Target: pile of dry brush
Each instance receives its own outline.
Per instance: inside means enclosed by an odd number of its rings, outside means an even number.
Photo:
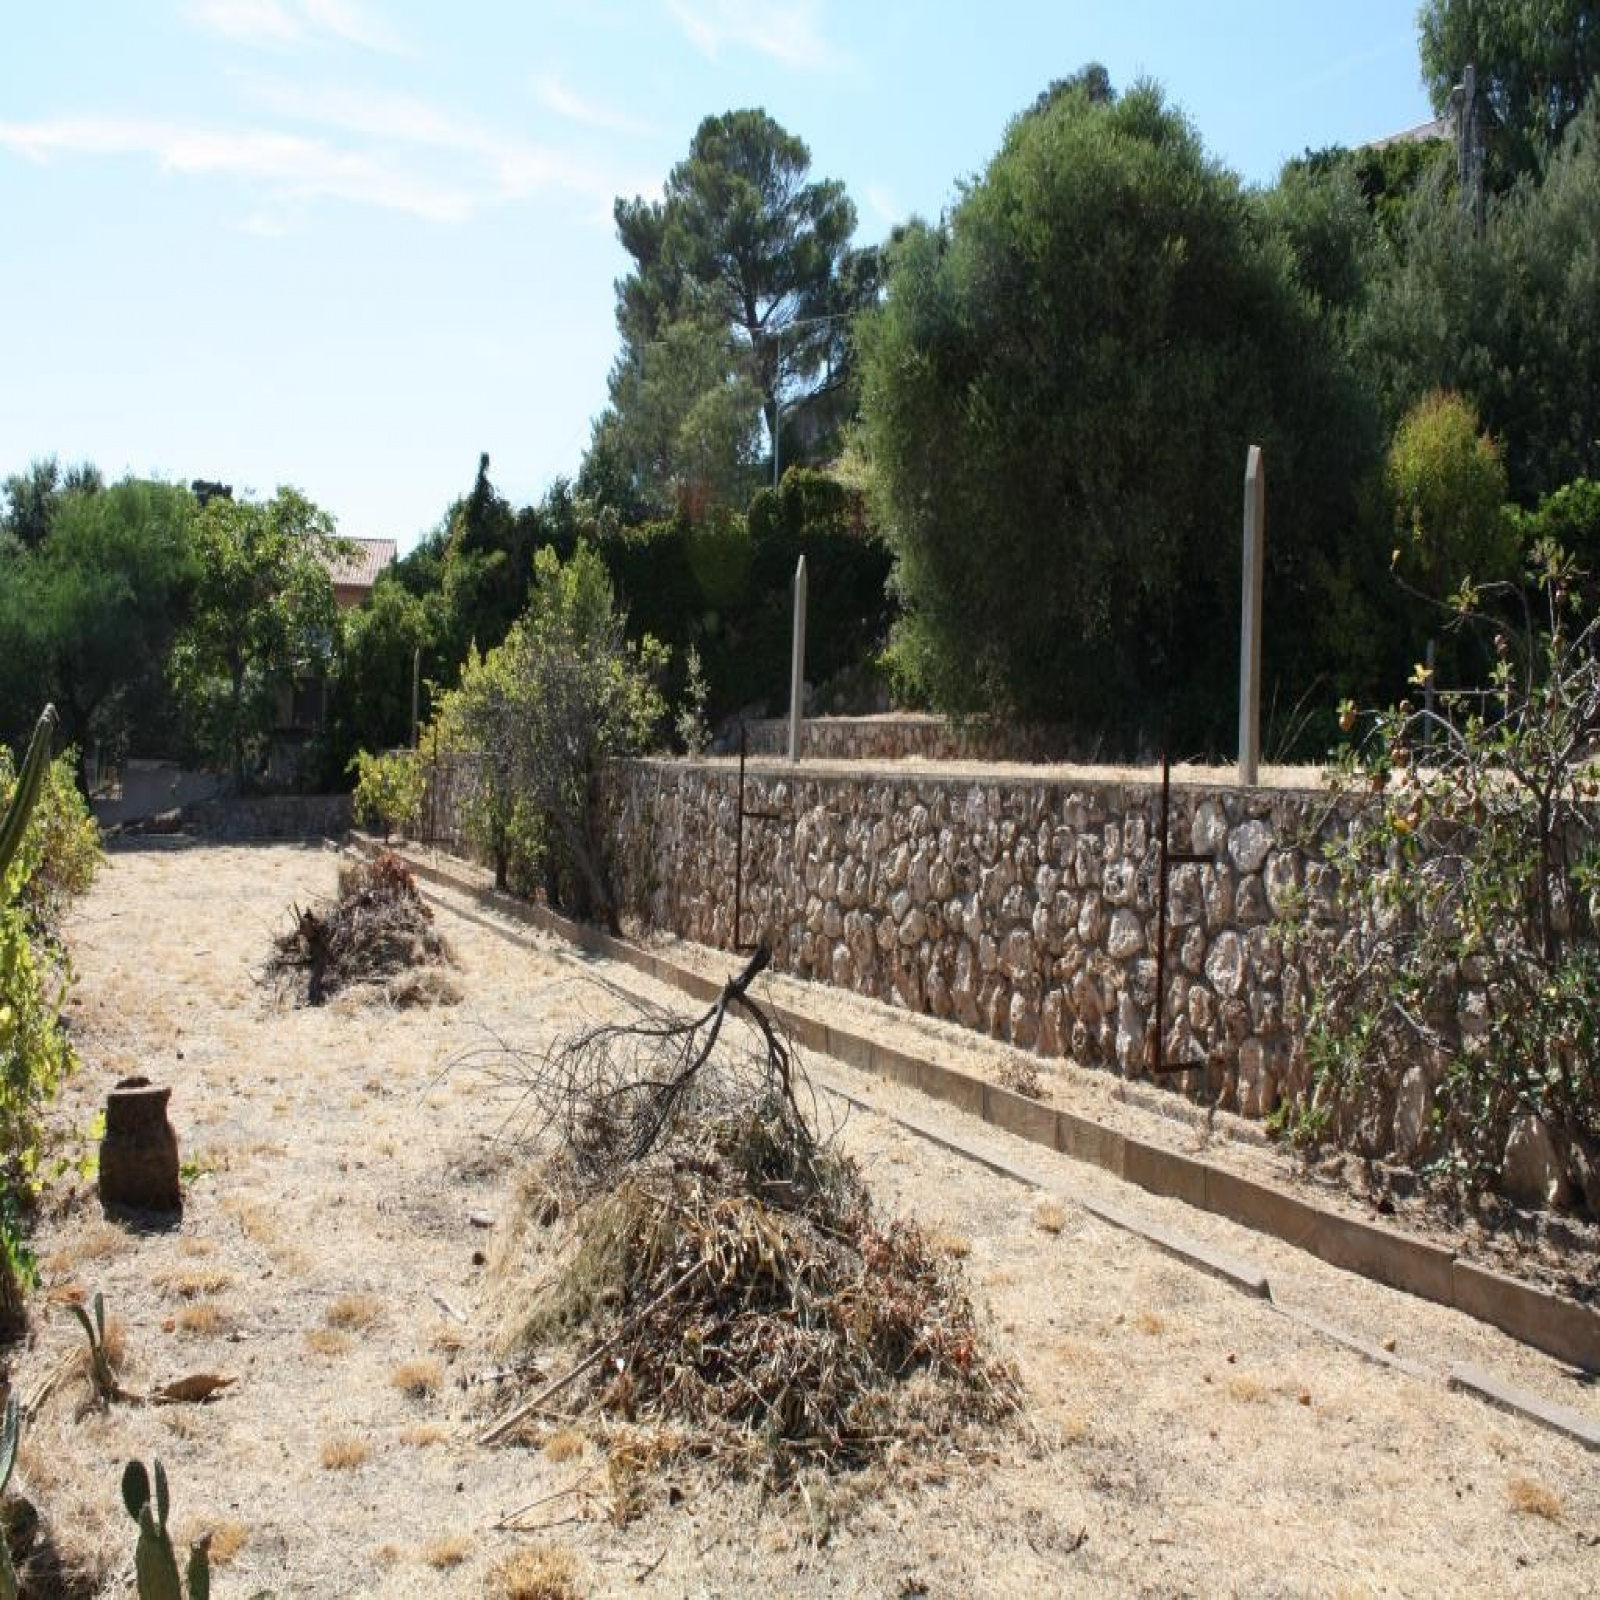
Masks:
[[[298,992],[303,981],[305,1002],[314,1006],[341,990],[362,984],[380,991],[391,1004],[402,1005],[453,1001],[457,995],[441,969],[450,963],[450,954],[408,868],[396,855],[385,851],[369,861],[340,868],[337,899],[320,907],[294,908],[294,927],[277,938],[266,968],[268,979]]]
[[[689,1021],[651,1014],[634,1024],[593,1028],[540,1058],[501,1057],[501,1068],[525,1093],[520,1138],[554,1131],[557,1144],[528,1187],[535,1222],[557,1229],[558,1268],[525,1306],[521,1336],[527,1343],[575,1343],[580,1359],[486,1431],[487,1442],[575,1408],[593,1417],[648,1426],[668,1452],[703,1456],[783,1484],[807,1467],[831,1470],[865,1466],[899,1447],[934,1443],[1016,1411],[1021,1395],[1012,1370],[988,1354],[958,1267],[930,1245],[913,1223],[879,1219],[856,1167],[815,1133],[817,1110],[786,1044],[747,989],[766,959],[763,951],[707,1012]]]

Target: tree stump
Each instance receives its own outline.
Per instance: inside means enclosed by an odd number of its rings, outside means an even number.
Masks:
[[[172,1088],[153,1084],[143,1076],[122,1079],[107,1096],[105,1133],[100,1145],[99,1192],[103,1205],[168,1212],[181,1209],[178,1140],[166,1112]]]

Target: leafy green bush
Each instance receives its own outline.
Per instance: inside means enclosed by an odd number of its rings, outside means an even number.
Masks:
[[[1519,561],[1514,527],[1504,508],[1508,482],[1498,446],[1480,430],[1476,409],[1460,395],[1437,389],[1411,408],[1398,428],[1386,463],[1385,484],[1401,543],[1398,550],[1400,567],[1434,593],[1440,581],[1447,586],[1465,572],[1481,582],[1514,576]]]
[[[43,1112],[76,1062],[59,1020],[60,1005],[70,979],[70,967],[59,934],[59,915],[67,897],[87,889],[100,856],[97,829],[73,782],[74,757],[68,751],[38,772],[32,789],[26,765],[20,782],[12,753],[0,746],[0,810],[13,824],[4,831],[18,843],[0,866],[0,1297],[14,1313],[17,1286],[33,1280],[32,1262],[21,1230],[24,1214],[38,1193],[45,1146]],[[48,741],[50,724],[42,719],[38,738]]]
[[[352,808],[358,820],[382,826],[386,843],[392,830],[403,829],[417,821],[420,816],[427,785],[426,773],[416,752],[404,750],[382,753],[358,752],[350,767],[358,774]]]
[[[1372,716],[1366,736],[1342,750],[1333,773],[1338,826],[1325,850],[1351,931],[1335,943],[1303,923],[1316,970],[1307,1041],[1315,1082],[1310,1105],[1300,1108],[1299,1129],[1384,1149],[1408,1080],[1427,1117],[1416,1138],[1433,1171],[1470,1193],[1502,1183],[1511,1139],[1535,1139],[1551,1151],[1555,1167],[1544,1198],[1579,1192],[1600,1215],[1600,860],[1594,801],[1600,793],[1600,618],[1585,617],[1574,566],[1556,546],[1535,549],[1529,624],[1519,630],[1493,607],[1511,588],[1465,588],[1453,599],[1457,624],[1489,630],[1495,662],[1487,694],[1442,691],[1433,711],[1405,702]],[[1354,707],[1342,719],[1354,732]]]
[[[564,564],[551,546],[539,550],[528,608],[501,644],[484,657],[470,656],[455,690],[442,697],[435,725],[443,749],[470,754],[477,764],[464,809],[469,838],[494,861],[497,886],[508,887],[513,863],[541,880],[552,905],[615,928],[618,914],[610,888],[606,842],[595,802],[595,779],[604,760],[642,750],[665,719],[666,704],[655,683],[666,665],[667,651],[648,635],[639,644],[630,643],[603,560],[582,543]]]

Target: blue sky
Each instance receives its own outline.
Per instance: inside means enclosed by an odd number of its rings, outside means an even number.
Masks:
[[[1426,120],[1411,0],[1239,0],[1228,4],[1022,0],[647,0],[504,4],[469,0],[0,0],[0,474],[43,454],[96,461],[106,473],[219,478],[262,494],[292,482],[336,515],[342,533],[416,541],[470,485],[479,450],[491,452],[495,482],[519,504],[577,468],[616,348],[612,283],[627,267],[609,219],[614,195],[656,194],[703,115],[760,105],[811,146],[814,174],[842,179],[860,211],[859,242],[874,242],[908,214],[936,218],[995,151],[1007,121],[1052,80],[1098,58],[1119,87],[1147,75],[1190,115],[1210,150],[1252,183],[1270,183],[1285,157],[1330,143],[1355,144]]]

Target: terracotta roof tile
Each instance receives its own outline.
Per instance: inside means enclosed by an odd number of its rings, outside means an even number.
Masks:
[[[352,554],[347,559],[334,559],[327,562],[330,577],[335,586],[371,589],[381,571],[395,561],[397,554],[397,545],[394,539],[372,539],[352,538],[344,541],[352,547]]]

